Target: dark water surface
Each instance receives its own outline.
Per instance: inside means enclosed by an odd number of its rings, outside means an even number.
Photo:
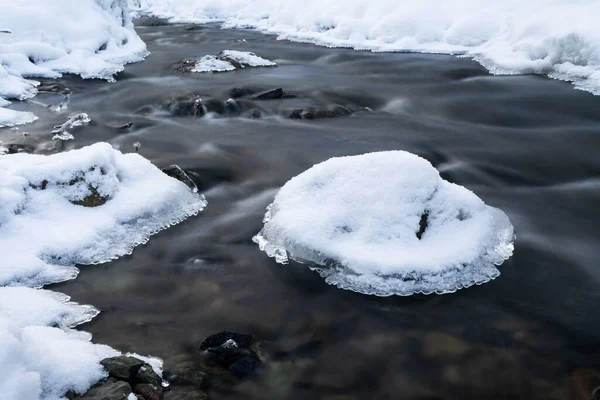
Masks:
[[[129,65],[114,84],[65,77],[61,81],[74,90],[69,111],[87,112],[97,124],[74,132],[76,138],[64,147],[75,148],[106,140],[129,152],[136,141],[142,142],[140,153],[162,167],[175,163],[192,172],[210,204],[202,214],[159,234],[132,255],[103,266],[83,267],[77,280],[51,287],[71,295],[74,301],[96,305],[104,313],[82,328],[94,334],[94,342],[163,358],[168,370],[196,362],[198,341],[222,329],[250,333],[264,342],[272,359],[271,366],[228,392],[211,392],[212,399],[587,399],[600,381],[600,217],[600,98],[574,89],[568,84],[535,76],[495,77],[472,61],[448,56],[413,54],[379,54],[285,42],[256,32],[220,30],[211,26],[187,31],[183,25],[137,27],[152,53],[143,63]],[[260,230],[265,208],[285,181],[316,163],[337,156],[393,149],[408,150],[429,159],[448,179],[472,190],[489,204],[504,209],[517,230],[516,254],[501,267],[502,276],[490,283],[448,295],[411,298],[376,298],[348,292],[326,285],[317,274],[300,265],[280,266],[257,249],[250,238]],[[161,104],[175,94],[190,93],[227,100],[227,91],[235,86],[267,89],[281,87],[300,98],[261,104],[265,118],[181,118],[133,113],[146,105]],[[247,50],[277,62],[279,67],[244,70],[221,74],[180,74],[169,71],[169,65],[184,58],[216,53],[225,49]],[[34,144],[39,153],[52,153],[51,127],[67,118],[26,102],[13,107],[35,111],[41,120],[18,130],[0,130],[0,140]],[[319,121],[294,121],[268,115],[303,101],[307,104],[341,104],[372,108],[375,112]],[[61,100],[59,95],[40,95],[34,100],[52,104]],[[133,122],[131,130],[119,131],[103,125]]]

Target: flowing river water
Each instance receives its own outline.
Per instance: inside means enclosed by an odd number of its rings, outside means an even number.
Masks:
[[[229,390],[211,390],[212,399],[312,399],[335,400],[366,399],[587,399],[600,380],[600,319],[596,311],[600,300],[600,156],[600,97],[574,89],[569,84],[536,76],[492,76],[472,60],[442,55],[363,52],[282,41],[253,31],[220,29],[216,26],[165,25],[156,20],[139,20],[137,30],[152,52],[145,62],[129,65],[113,84],[67,76],[57,81],[72,89],[69,112],[87,112],[96,123],[74,132],[75,139],[57,147],[48,132],[67,117],[39,106],[61,101],[61,95],[41,94],[31,103],[14,104],[13,108],[34,111],[41,119],[18,130],[0,130],[2,142],[27,144],[44,154],[106,141],[129,153],[139,141],[141,154],[162,168],[176,163],[191,173],[210,204],[203,213],[157,235],[130,256],[101,266],[83,266],[77,280],[51,286],[79,303],[94,304],[103,314],[80,328],[93,333],[95,342],[163,358],[168,371],[196,364],[198,342],[221,329],[249,333],[264,342],[271,359],[269,367]],[[506,211],[518,234],[514,256],[500,268],[502,275],[488,284],[441,296],[375,298],[344,291],[326,285],[317,274],[298,264],[282,266],[265,256],[250,239],[262,228],[261,218],[279,187],[296,174],[330,157],[393,149],[407,150],[427,158],[449,180],[471,189],[487,203]],[[299,97],[256,103],[262,118],[228,117],[173,117],[147,106],[163,104],[175,95],[188,94],[225,101],[231,88],[282,89]],[[169,67],[182,59],[217,53],[225,49],[250,51],[278,63],[278,67],[246,69],[222,74],[180,74]],[[341,104],[374,110],[338,118],[310,120],[283,119],[287,108],[303,105]],[[114,127],[131,122],[130,129]]]

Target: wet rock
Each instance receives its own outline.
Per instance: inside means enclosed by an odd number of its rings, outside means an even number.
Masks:
[[[6,145],[3,145],[3,147],[6,147],[8,151],[8,154],[25,153],[33,153],[34,149],[34,147],[30,145],[20,144],[10,144]]]
[[[205,350],[212,347],[219,346],[223,344],[229,340],[234,340],[240,347],[245,348],[249,347],[251,345],[253,338],[251,335],[246,335],[228,331],[223,331],[216,334],[210,336],[204,339],[199,346],[200,350]]]
[[[165,371],[164,376],[167,381],[172,385],[177,386],[194,386],[200,389],[206,389],[208,386],[208,377],[207,373],[198,369],[193,366],[187,367],[189,368],[180,369],[175,373]]]
[[[193,192],[197,192],[198,188],[194,182],[185,172],[182,168],[177,165],[171,165],[170,167],[162,169],[162,172],[169,176],[178,180],[187,185]]]
[[[175,389],[164,394],[164,400],[208,400],[208,395],[201,390],[197,389],[191,389],[185,388],[187,389]]]
[[[110,376],[117,379],[130,381],[130,378],[135,375],[140,368],[145,365],[145,362],[137,358],[128,356],[121,355],[116,357],[108,358],[101,361],[100,364],[106,369]]]
[[[276,88],[278,89],[274,89],[261,92],[256,94],[251,97],[253,100],[257,100],[261,101],[268,100],[282,99],[284,96],[284,92],[282,88]]]
[[[190,31],[199,30],[203,28],[199,26],[194,24],[191,24],[186,26],[183,28],[187,31]]]
[[[213,99],[203,99],[202,102],[204,106],[204,111],[209,112],[215,113],[220,115],[225,114],[226,110],[226,103],[222,102],[221,100]]]
[[[180,73],[190,73],[195,66],[198,61],[197,59],[193,59],[189,58],[177,62],[171,65],[170,68],[172,71]]]
[[[70,93],[70,90],[64,85],[60,83],[56,82],[41,82],[37,89],[39,93],[61,93],[63,94]]]
[[[206,110],[203,103],[202,99],[198,96],[192,95],[180,95],[174,97],[170,99],[166,105],[166,108],[172,116],[189,116],[200,117],[205,115]]]
[[[252,95],[256,93],[254,90],[246,88],[237,88],[237,87],[229,90],[228,94],[231,98],[236,99],[238,98]]]
[[[590,400],[600,400],[600,387],[599,387],[595,389],[592,394]]]
[[[121,131],[126,130],[132,127],[133,123],[131,122],[126,122],[128,123],[116,124],[105,124],[106,127],[117,130]]]
[[[227,368],[238,378],[244,378],[253,374],[262,363],[259,356],[250,346],[252,342],[252,336],[240,334],[232,332],[221,332],[205,339],[201,344],[200,349],[205,351],[205,353],[209,359],[219,365]]]
[[[70,397],[73,399],[82,400],[121,400],[126,399],[129,394],[132,393],[132,387],[126,382],[117,380],[113,378],[109,378],[109,379],[94,386],[88,392],[81,396]]]
[[[147,384],[161,388],[162,386],[162,378],[156,374],[152,368],[149,364],[145,364],[136,370],[134,369],[133,373],[130,378],[132,382],[135,382],[135,384]]]
[[[163,392],[162,387],[153,384],[145,383],[135,384],[133,387],[133,392],[137,394],[142,396],[146,400],[162,400],[163,396]]]
[[[244,117],[252,119],[258,119],[262,118],[262,113],[260,109],[254,108],[255,109],[248,110],[248,111],[244,113]]]
[[[309,120],[341,117],[345,117],[349,116],[353,114],[352,110],[346,107],[339,105],[335,105],[327,108],[319,108],[309,107],[304,109],[300,108],[288,110],[283,114],[288,118],[293,119],[305,119]]]

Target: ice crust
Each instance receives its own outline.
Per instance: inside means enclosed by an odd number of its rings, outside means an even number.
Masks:
[[[145,44],[135,32],[128,10],[127,0],[0,0],[0,26],[4,32],[0,32],[0,103],[7,99],[22,100],[36,96],[38,83],[28,78],[37,77],[53,78],[65,73],[77,74],[85,78],[97,78],[111,80],[114,74],[123,70],[124,64],[142,60],[147,53]],[[34,119],[33,114],[7,110],[0,108],[0,126],[11,126],[30,122]]]
[[[98,361],[120,353],[110,347],[91,343],[91,335],[70,328],[90,320],[99,313],[95,308],[70,302],[68,296],[37,288],[47,284],[74,278],[78,271],[74,264],[95,264],[109,261],[132,252],[135,246],[147,242],[150,236],[199,212],[207,205],[204,197],[192,191],[183,183],[166,175],[139,154],[122,154],[105,142],[80,149],[49,156],[22,154],[0,155],[0,393],[6,398],[17,400],[43,399],[52,400],[61,398],[69,389],[81,394],[107,375]],[[85,207],[81,202],[91,195],[102,197],[106,202],[95,207]],[[162,372],[162,360],[143,357],[158,373]]]
[[[501,273],[496,268],[513,254],[514,230],[508,218],[501,210],[488,206],[472,192],[465,188],[443,180],[435,168],[425,159],[404,151],[391,151],[330,159],[313,167],[288,181],[280,190],[267,210],[263,229],[254,239],[261,249],[280,263],[286,264],[289,258],[308,265],[322,275],[328,283],[344,289],[379,296],[448,293],[496,278]],[[426,227],[418,237],[425,214]]]
[[[235,61],[240,64],[241,68],[250,67],[263,67],[276,66],[276,63],[266,59],[262,58],[251,52],[238,51],[234,50],[225,50],[218,55],[219,56],[208,55],[201,58],[192,70],[192,72],[223,72],[235,70],[237,68],[233,64],[218,57],[222,56]]]
[[[462,54],[472,57],[494,74],[514,74],[535,73],[573,82],[577,88],[600,95],[600,25],[597,20],[600,13],[600,2],[596,0],[529,0],[455,0],[443,2],[432,0],[413,1],[407,0],[333,0],[329,1],[311,0],[300,2],[289,0],[223,0],[218,2],[205,0],[129,0],[133,8],[153,15],[170,19],[175,22],[197,22],[201,23],[222,21],[225,28],[254,28],[264,32],[279,34],[280,38],[312,43],[333,47],[348,47],[362,50],[385,51],[405,51]]]
[[[3,259],[0,269],[0,286],[22,285],[35,287],[72,278],[76,273],[75,264],[95,264],[107,262],[132,252],[135,246],[147,242],[150,236],[201,211],[206,205],[205,198],[191,191],[185,184],[166,175],[139,154],[122,154],[106,143],[99,143],[78,150],[49,156],[22,154],[0,156],[0,253]],[[91,192],[91,187],[109,201],[98,207],[86,207],[72,203],[83,201]]]

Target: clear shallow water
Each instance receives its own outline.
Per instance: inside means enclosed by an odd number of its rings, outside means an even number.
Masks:
[[[60,81],[76,91],[69,104],[72,112],[87,112],[97,124],[73,132],[76,138],[64,148],[74,148],[105,140],[132,152],[134,141],[142,142],[141,153],[161,167],[176,163],[195,174],[210,206],[199,216],[159,234],[131,256],[106,265],[83,268],[77,280],[52,286],[78,302],[96,305],[104,313],[82,328],[94,334],[94,340],[123,350],[163,357],[167,370],[197,360],[196,345],[209,334],[225,329],[252,334],[265,341],[277,366],[238,386],[232,393],[211,392],[213,399],[587,399],[594,387],[600,385],[600,323],[595,311],[600,300],[598,203],[600,199],[600,98],[572,89],[569,84],[534,76],[491,77],[476,63],[456,57],[415,54],[379,54],[285,42],[252,31],[222,31],[211,26],[188,32],[183,25],[137,27],[152,53],[145,62],[129,65],[114,84],[66,77]],[[504,209],[518,231],[514,257],[502,266],[498,280],[451,295],[410,298],[375,298],[347,292],[326,285],[318,275],[299,265],[280,266],[260,252],[250,239],[260,229],[265,207],[288,178],[329,157],[392,149],[408,150],[429,159],[448,179],[471,189],[491,205]],[[347,118],[313,121],[292,121],[273,116],[258,120],[174,118],[133,113],[146,105],[163,103],[175,94],[190,93],[227,100],[227,91],[233,87],[280,88],[300,96],[288,105],[343,103],[375,109]],[[168,71],[171,64],[185,58],[217,53],[224,49],[248,50],[279,63],[279,68],[243,70],[224,74],[179,75]],[[33,145],[41,153],[53,152],[50,129],[67,118],[25,102],[12,107],[36,112],[40,120],[19,130],[0,130],[0,141]],[[288,103],[261,103],[266,115],[287,107]],[[60,95],[39,95],[36,102],[58,103]],[[134,122],[130,131],[119,131],[104,125]]]

